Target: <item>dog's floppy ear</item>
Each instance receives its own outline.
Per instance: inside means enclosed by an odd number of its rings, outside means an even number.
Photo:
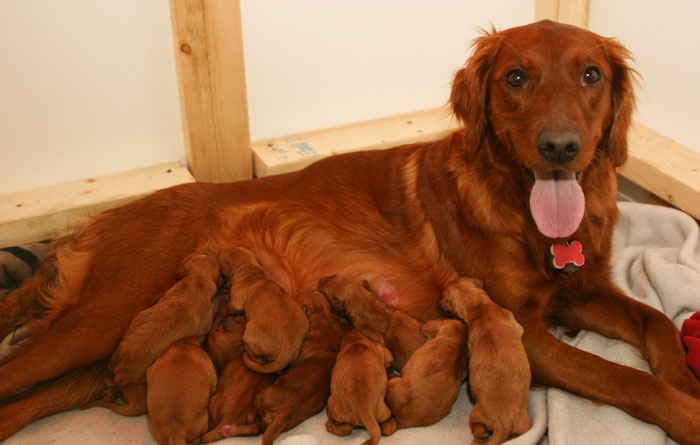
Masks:
[[[466,126],[467,132],[465,144],[467,151],[477,150],[487,130],[486,108],[488,99],[487,86],[488,75],[498,52],[500,39],[495,29],[476,39],[473,44],[474,52],[462,69],[457,72],[454,78],[450,100],[453,111],[458,120]]]
[[[604,39],[604,45],[608,60],[613,71],[612,90],[613,115],[611,124],[608,133],[606,150],[617,168],[626,161],[628,147],[627,138],[635,106],[634,85],[637,79],[637,72],[629,64],[631,57],[627,49],[614,39]]]

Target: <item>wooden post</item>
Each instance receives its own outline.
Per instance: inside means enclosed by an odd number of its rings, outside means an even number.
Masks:
[[[553,21],[557,21],[558,19],[559,0],[536,0],[536,6],[535,17],[536,21],[548,19]]]
[[[577,26],[585,29],[587,27],[588,9],[588,0],[536,0],[536,20],[548,19]]]
[[[249,133],[241,22],[239,0],[171,0],[171,8],[182,114],[188,167],[197,181],[212,182],[225,182],[252,178],[252,158]]]

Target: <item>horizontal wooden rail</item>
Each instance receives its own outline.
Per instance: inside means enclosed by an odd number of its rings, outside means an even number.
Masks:
[[[79,223],[88,216],[138,198],[154,191],[182,183],[195,181],[187,170],[178,162],[165,164],[51,186],[0,196],[0,248],[21,243],[39,241],[51,238],[58,232]]]
[[[438,139],[458,128],[456,121],[446,109],[431,109],[422,111],[313,131],[259,141],[253,143],[254,171],[257,177],[267,176],[301,169],[319,159],[342,153],[363,150],[388,148],[405,144]]]

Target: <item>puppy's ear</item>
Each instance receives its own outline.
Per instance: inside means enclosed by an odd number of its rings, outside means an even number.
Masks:
[[[500,39],[494,28],[490,33],[486,32],[483,36],[476,39],[473,44],[474,52],[462,69],[457,72],[454,78],[450,100],[454,114],[460,122],[466,126],[467,132],[465,144],[467,152],[475,150],[479,147],[488,127],[486,115],[486,108],[488,101],[487,81],[489,73],[497,55]]]
[[[383,356],[385,368],[390,368],[393,364],[393,356],[389,349],[382,345],[381,347],[383,352]]]
[[[362,283],[362,287],[366,290],[371,291],[371,288],[368,280],[367,279],[363,279]]]
[[[638,73],[629,65],[631,58],[629,51],[616,40],[605,38],[603,42],[607,57],[613,71],[612,90],[612,100],[613,108],[612,121],[608,131],[607,150],[615,166],[618,167],[626,161],[628,148],[627,138],[635,106],[634,86],[637,80]]]
[[[448,290],[443,294],[443,296],[438,302],[438,307],[442,310],[449,313],[454,313],[454,307],[451,294],[454,291]]]
[[[430,339],[435,337],[439,329],[442,322],[441,320],[436,319],[434,320],[430,320],[422,324],[420,328],[420,332],[426,337]]]

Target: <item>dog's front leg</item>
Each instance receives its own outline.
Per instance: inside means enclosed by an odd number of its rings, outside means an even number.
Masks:
[[[658,378],[645,372],[611,362],[593,354],[575,348],[560,341],[547,331],[542,320],[537,317],[531,317],[518,320],[524,328],[523,340],[531,366],[533,384],[557,387],[586,398],[616,406],[624,410],[632,416],[659,426],[678,442],[684,444],[698,444],[700,436],[700,400],[686,394]]]
[[[582,329],[595,331],[609,338],[620,339],[638,347],[648,362],[653,373],[660,378],[688,394],[700,399],[700,384],[691,371],[685,364],[685,352],[677,329],[671,320],[659,311],[626,295],[611,282],[606,286],[593,289],[581,298],[573,299],[558,316],[565,326],[578,330]]]

